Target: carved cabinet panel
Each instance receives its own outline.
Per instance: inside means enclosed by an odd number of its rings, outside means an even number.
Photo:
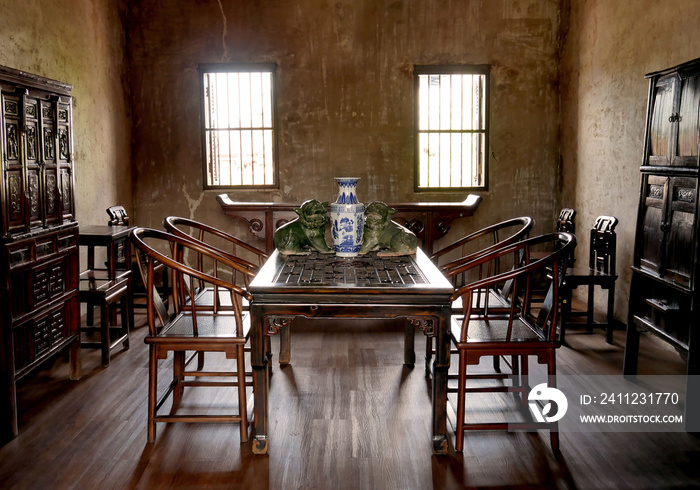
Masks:
[[[74,218],[71,85],[0,66],[0,266],[2,270],[2,288],[0,292],[0,317],[2,321],[0,332],[0,444],[18,433],[15,382],[44,361],[67,347],[71,353],[71,377],[79,377],[79,317],[80,309],[78,287],[79,262],[78,241],[78,224]]]
[[[697,177],[692,177],[648,174],[643,177],[643,198],[640,210],[640,222],[641,230],[638,230],[637,254],[640,268],[656,275],[684,288],[690,288],[693,270],[691,258],[694,250],[694,231],[697,194]]]
[[[38,228],[54,226],[73,219],[74,213],[72,158],[71,100],[69,96],[28,88],[14,86],[0,81],[0,98],[2,110],[3,124],[1,135],[5,170],[2,183],[7,189],[3,197],[3,220],[2,235],[24,232]]]

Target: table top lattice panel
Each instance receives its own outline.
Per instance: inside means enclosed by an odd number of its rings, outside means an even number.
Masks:
[[[321,254],[313,251],[310,255],[289,255],[274,281],[275,284],[319,286],[351,285],[359,287],[393,286],[400,285],[426,284],[427,281],[416,265],[413,256],[379,256],[375,253],[351,258],[343,258],[330,254]]]

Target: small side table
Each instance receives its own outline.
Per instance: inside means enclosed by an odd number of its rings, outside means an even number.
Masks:
[[[118,253],[120,247],[123,247],[126,264],[131,264],[131,248],[128,242],[130,231],[135,227],[129,226],[90,225],[79,227],[79,246],[88,246],[87,264],[87,268],[93,270],[95,267],[94,251],[96,246],[107,247],[107,267],[109,278],[113,279],[116,277]]]

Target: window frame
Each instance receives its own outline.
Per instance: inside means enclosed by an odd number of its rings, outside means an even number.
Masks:
[[[413,75],[414,95],[414,129],[413,133],[414,139],[414,192],[418,193],[433,192],[441,193],[467,191],[489,191],[489,184],[490,162],[489,156],[490,138],[490,65],[482,64],[468,64],[466,65],[414,65]],[[420,135],[419,120],[420,116],[419,97],[419,75],[463,75],[485,75],[484,114],[484,128],[480,130],[449,130],[465,133],[484,133],[483,186],[438,187],[420,187]]]
[[[204,63],[198,65],[200,96],[200,109],[201,157],[203,186],[204,190],[228,191],[249,189],[270,190],[279,189],[279,164],[277,102],[277,64],[270,62],[262,62],[258,63]],[[272,131],[273,183],[269,184],[214,185],[208,183],[207,139],[207,131],[212,129],[206,127],[206,103],[204,77],[205,73],[253,73],[258,72],[271,74],[271,111]]]

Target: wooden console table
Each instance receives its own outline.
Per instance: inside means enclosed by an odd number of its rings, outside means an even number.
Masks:
[[[392,218],[413,231],[422,242],[421,247],[428,256],[432,255],[434,241],[446,235],[450,228],[452,222],[460,218],[472,216],[483,199],[479,195],[470,194],[464,202],[401,203],[389,205],[398,211]],[[283,224],[296,218],[294,210],[300,204],[290,203],[260,202],[234,202],[225,194],[221,194],[216,198],[226,215],[245,220],[252,235],[265,242],[265,250],[268,255],[274,251],[275,247],[273,241],[274,231]]]

